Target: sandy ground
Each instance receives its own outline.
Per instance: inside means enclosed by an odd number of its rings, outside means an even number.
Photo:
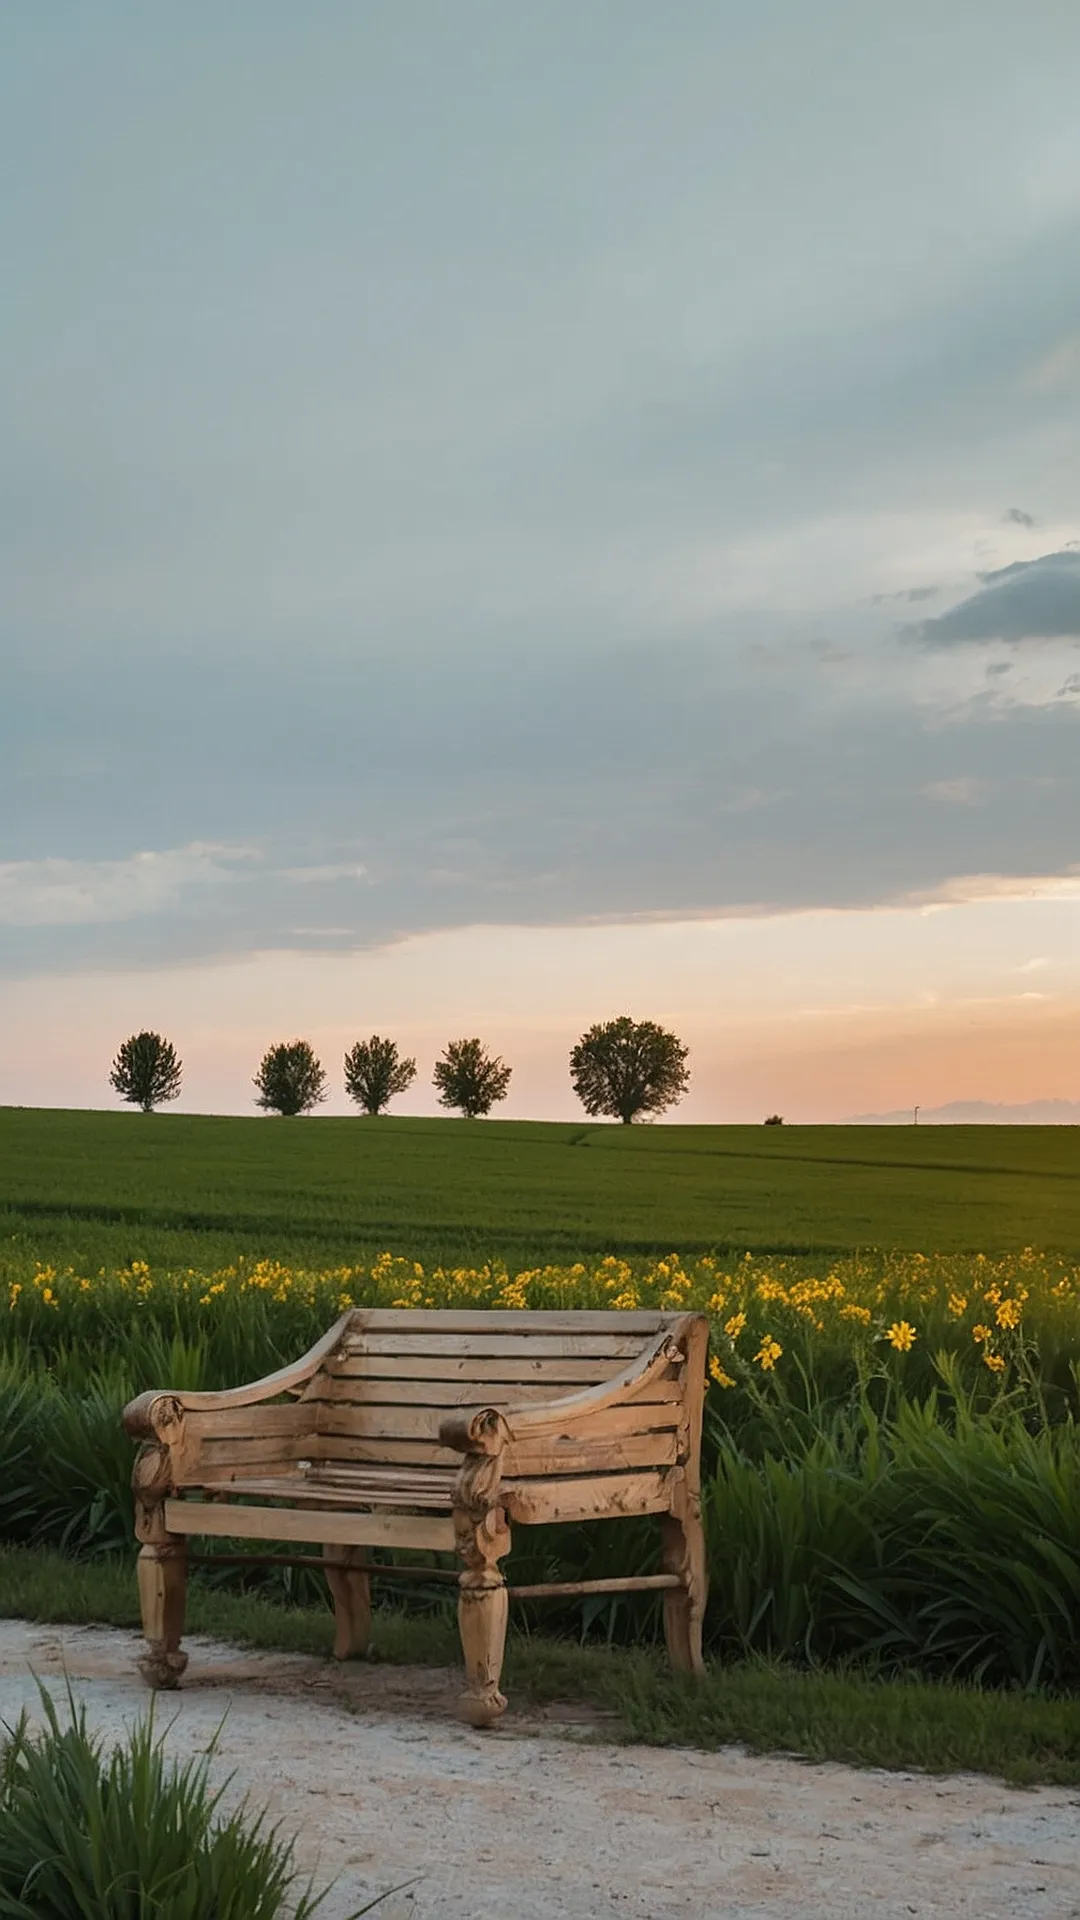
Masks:
[[[450,1719],[456,1684],[445,1671],[337,1665],[306,1657],[246,1653],[192,1637],[184,1691],[160,1699],[169,1745],[180,1754],[204,1747],[225,1715],[215,1766],[298,1835],[302,1863],[338,1883],[324,1910],[327,1920],[341,1920],[370,1897],[420,1874],[413,1889],[378,1908],[380,1920],[663,1920],[715,1916],[723,1920],[854,1920],[870,1912],[884,1920],[934,1916],[980,1920],[1080,1920],[1080,1795],[1063,1789],[1020,1793],[979,1777],[934,1778],[808,1765],[790,1759],[613,1745],[583,1720],[513,1716],[496,1733],[476,1734]],[[146,1707],[147,1695],[134,1675],[135,1636],[102,1629],[57,1629],[4,1620],[0,1625],[0,1715],[7,1721],[37,1698],[34,1678],[70,1677],[95,1726],[112,1734]]]

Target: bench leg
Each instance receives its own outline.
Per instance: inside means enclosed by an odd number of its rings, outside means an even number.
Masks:
[[[507,1702],[499,1687],[508,1618],[508,1596],[504,1578],[496,1562],[509,1551],[510,1535],[503,1510],[494,1507],[478,1523],[461,1509],[454,1516],[459,1555],[465,1565],[459,1581],[459,1628],[467,1683],[458,1703],[458,1716],[474,1727],[485,1728],[495,1723],[506,1710]]]
[[[142,1546],[137,1563],[137,1574],[141,1616],[147,1651],[138,1661],[139,1672],[146,1683],[155,1689],[173,1689],[178,1686],[189,1656],[181,1650],[186,1599],[187,1545],[185,1538],[173,1536],[166,1541]]]
[[[661,1521],[663,1564],[665,1572],[678,1574],[683,1582],[680,1587],[667,1590],[664,1597],[664,1624],[666,1645],[672,1666],[678,1671],[704,1673],[702,1631],[707,1588],[707,1579],[704,1538],[699,1509],[696,1502],[682,1515],[664,1515]]]
[[[347,1568],[336,1566],[326,1568],[326,1579],[334,1603],[335,1623],[334,1657],[339,1660],[365,1655],[369,1644],[371,1627],[371,1580],[361,1557],[364,1549],[323,1545],[324,1558],[355,1563]]]

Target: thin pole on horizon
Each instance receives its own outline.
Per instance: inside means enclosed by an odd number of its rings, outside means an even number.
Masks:
[[[914,1106],[914,1125],[918,1126],[918,1117],[920,1109],[919,1105]]]

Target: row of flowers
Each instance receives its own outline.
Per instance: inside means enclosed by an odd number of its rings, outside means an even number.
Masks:
[[[712,1376],[718,1387],[734,1386],[736,1373],[751,1365],[763,1374],[775,1373],[787,1353],[821,1345],[866,1355],[875,1348],[906,1356],[918,1347],[973,1348],[990,1373],[1003,1374],[1012,1357],[1039,1340],[1074,1358],[1080,1351],[1080,1268],[1057,1256],[1026,1249],[1016,1254],[853,1256],[834,1260],[817,1272],[808,1260],[702,1257],[632,1262],[616,1257],[512,1271],[502,1263],[430,1268],[387,1251],[364,1264],[314,1271],[271,1260],[236,1264],[215,1272],[154,1272],[142,1261],[94,1276],[40,1264],[8,1282],[9,1329],[30,1332],[28,1323],[55,1315],[74,1324],[85,1315],[117,1325],[133,1313],[169,1317],[248,1307],[255,1301],[328,1319],[350,1306],[375,1305],[403,1308],[484,1307],[514,1311],[532,1307],[704,1310],[714,1325]]]

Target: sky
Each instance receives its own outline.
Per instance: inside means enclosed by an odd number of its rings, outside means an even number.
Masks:
[[[430,1066],[447,1039],[477,1033],[515,1068],[505,1115],[573,1116],[566,1054],[585,1025],[623,1012],[673,1025],[692,1047],[685,1120],[821,1120],[968,1100],[1007,1103],[1080,1099],[1080,20],[1069,0],[868,8],[863,0],[673,0],[349,4],[243,0],[167,10],[103,0],[96,8],[8,8],[0,25],[0,232],[6,294],[0,312],[0,1104],[110,1105],[107,1070],[120,1040],[143,1025],[170,1034],[185,1062],[184,1110],[253,1112],[251,1077],[266,1045],[302,1033],[325,1058],[339,1112],[344,1047],[372,1031],[392,1032],[421,1069],[400,1111],[435,1112]]]

